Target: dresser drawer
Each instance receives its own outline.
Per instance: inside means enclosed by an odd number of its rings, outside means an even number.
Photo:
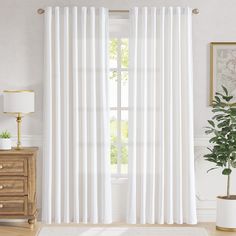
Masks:
[[[24,197],[0,197],[0,215],[27,215],[27,198],[26,196]]]
[[[11,195],[15,195],[13,196],[20,195],[27,195],[27,178],[25,177],[1,177],[0,175],[0,196]]]
[[[10,157],[7,159],[0,158],[0,176],[5,175],[16,175],[27,176],[27,159],[25,158],[18,159],[14,159]]]

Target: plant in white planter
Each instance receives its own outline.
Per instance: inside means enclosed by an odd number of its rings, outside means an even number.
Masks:
[[[212,111],[214,115],[211,120],[207,120],[210,126],[206,127],[205,134],[211,134],[212,136],[209,142],[213,145],[207,149],[211,152],[205,155],[204,156],[206,160],[215,164],[215,166],[208,170],[208,172],[212,170],[220,168],[223,175],[227,177],[227,181],[226,196],[217,196],[217,214],[216,225],[217,229],[223,230],[232,231],[236,230],[236,195],[231,195],[230,188],[230,180],[231,174],[234,168],[236,168],[236,107],[233,106],[236,105],[229,102],[233,99],[233,96],[229,95],[228,90],[223,86],[222,86],[224,93],[216,93],[215,98],[213,102],[213,107]]]
[[[11,139],[11,134],[7,131],[3,131],[5,132],[0,133],[0,150],[11,150],[12,146]]]

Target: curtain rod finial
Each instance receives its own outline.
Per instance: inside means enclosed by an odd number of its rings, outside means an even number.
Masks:
[[[192,11],[193,14],[199,14],[199,9],[198,8],[194,8]]]
[[[38,14],[42,14],[46,11],[43,9],[39,8],[37,11]]]

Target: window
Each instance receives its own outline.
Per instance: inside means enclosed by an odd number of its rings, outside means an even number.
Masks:
[[[109,45],[110,67],[109,81],[110,95],[110,121],[111,155],[111,171],[113,176],[120,177],[127,175],[128,169],[128,39],[120,37],[114,37],[110,39]]]

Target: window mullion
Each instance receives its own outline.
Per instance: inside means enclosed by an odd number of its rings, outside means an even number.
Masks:
[[[117,59],[117,108],[118,106],[117,113],[117,149],[118,153],[117,158],[118,169],[117,170],[119,176],[121,173],[121,135],[121,97],[121,40],[122,39],[118,38]]]

